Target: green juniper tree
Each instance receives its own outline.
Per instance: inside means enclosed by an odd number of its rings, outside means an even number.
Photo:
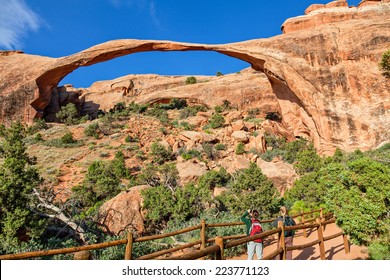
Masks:
[[[40,222],[32,210],[33,198],[33,190],[38,187],[42,180],[37,170],[34,166],[36,163],[36,159],[28,155],[26,151],[26,146],[23,141],[26,135],[26,129],[19,121],[11,125],[8,129],[0,125],[0,157],[4,158],[0,168],[0,251],[7,252],[12,246],[17,246],[19,242],[40,235]]]

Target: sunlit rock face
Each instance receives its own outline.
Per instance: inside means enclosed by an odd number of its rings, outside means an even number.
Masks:
[[[92,65],[122,56],[145,51],[215,51],[250,63],[254,71],[243,71],[239,74],[212,78],[208,83],[183,86],[183,79],[179,81],[169,77],[158,77],[159,82],[150,82],[150,78],[135,78],[132,84],[110,84],[109,89],[101,92],[95,92],[96,85],[83,90],[86,100],[101,108],[109,107],[108,99],[103,94],[114,96],[119,101],[155,102],[175,97],[183,97],[196,103],[214,104],[208,93],[215,97],[215,103],[225,100],[230,100],[244,109],[254,104],[249,100],[254,100],[263,106],[263,111],[272,110],[281,113],[283,125],[294,135],[309,137],[320,152],[330,155],[337,147],[349,151],[359,148],[365,150],[373,148],[390,139],[390,99],[389,95],[390,81],[381,75],[378,63],[390,44],[390,1],[364,1],[357,7],[349,7],[345,1],[335,1],[325,5],[310,6],[306,11],[306,15],[287,20],[282,27],[284,34],[270,38],[220,45],[193,44],[167,41],[119,40],[107,42],[66,57],[52,58],[13,52],[0,52],[0,121],[4,124],[16,119],[30,121],[35,117],[42,117],[60,81],[67,75],[79,67]],[[160,85],[153,91],[152,83]],[[136,84],[143,79],[144,85]]]

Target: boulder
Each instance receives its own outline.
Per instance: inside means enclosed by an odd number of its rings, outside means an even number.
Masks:
[[[196,180],[199,177],[205,174],[208,170],[206,164],[195,159],[179,162],[177,164],[177,169],[179,174],[180,182],[181,184],[185,184],[192,181]]]
[[[107,232],[118,235],[124,232],[129,231],[135,232],[141,234],[145,231],[144,218],[141,211],[143,200],[140,192],[150,187],[146,185],[141,185],[139,186],[135,186],[125,191],[123,191],[113,198],[103,204],[99,210],[99,221],[102,225],[102,229]]]
[[[234,141],[238,142],[247,143],[249,140],[249,136],[250,136],[248,132],[240,130],[241,131],[234,131],[231,135],[231,137]]]
[[[279,193],[283,196],[286,190],[290,189],[293,185],[295,181],[299,176],[295,171],[292,165],[281,160],[274,162],[275,161],[269,162],[265,161],[260,158],[257,159],[257,164],[262,171],[264,175],[265,175],[273,182],[274,186],[278,189]]]

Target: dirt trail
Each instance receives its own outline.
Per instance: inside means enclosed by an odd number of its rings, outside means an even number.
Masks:
[[[345,254],[343,238],[344,237],[340,236],[339,237],[329,240],[325,242],[325,256],[327,260],[351,260],[368,259],[367,248],[354,245],[351,245],[349,254]],[[302,250],[293,250],[293,260],[320,260],[319,244]],[[303,231],[300,230],[296,232],[294,239],[294,245],[299,245],[308,243],[318,239],[317,231],[315,230],[307,232],[307,236],[306,239],[303,235]],[[330,236],[337,233],[341,232],[341,229],[334,224],[331,224],[326,226],[324,233],[324,237]],[[263,252],[264,256],[276,250],[277,245],[275,240],[269,240],[268,239],[269,243],[266,242]],[[239,256],[230,259],[237,260],[242,260],[247,258],[246,254]]]

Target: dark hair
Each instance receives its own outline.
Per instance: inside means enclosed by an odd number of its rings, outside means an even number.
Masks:
[[[254,209],[253,211],[252,209],[252,214],[256,213],[259,214],[258,210]]]

